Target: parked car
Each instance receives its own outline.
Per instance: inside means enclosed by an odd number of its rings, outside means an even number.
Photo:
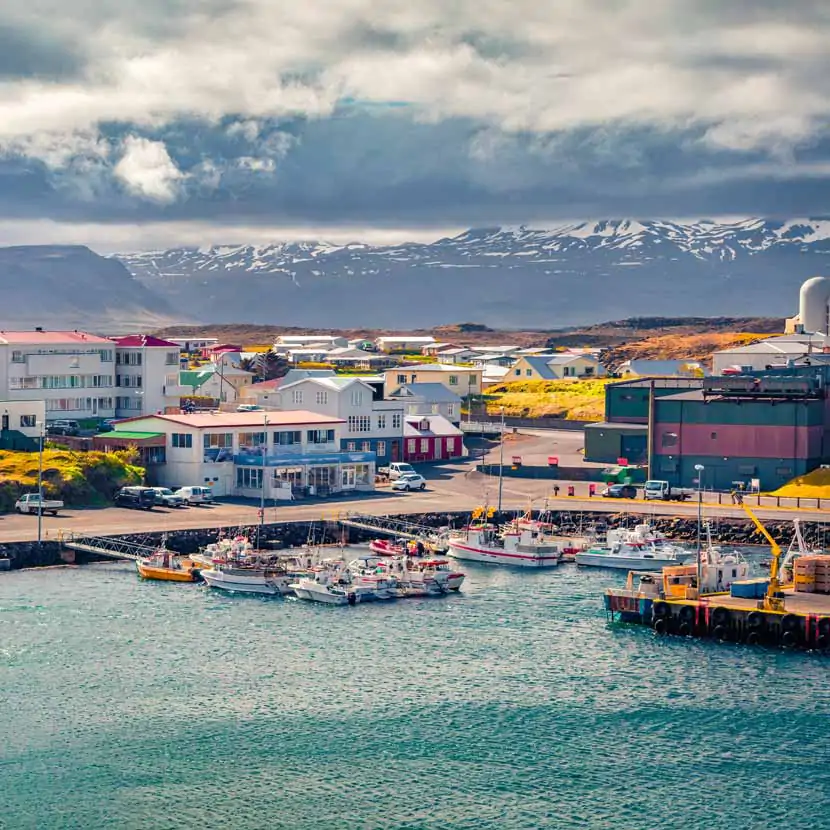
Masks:
[[[46,430],[47,434],[55,435],[76,436],[80,434],[80,426],[78,422],[74,420],[57,420],[47,423]]]
[[[184,486],[174,492],[184,499],[187,504],[193,505],[213,503],[214,499],[211,488],[202,486]]]
[[[644,499],[649,500],[678,501],[683,501],[692,497],[696,491],[690,488],[681,488],[671,485],[668,481],[662,480],[649,480],[645,482],[644,491]]]
[[[186,507],[188,504],[184,496],[179,493],[174,493],[170,488],[160,487],[152,487],[150,488],[155,494],[155,503],[160,506],[182,508]]]
[[[156,503],[156,495],[153,489],[148,487],[134,486],[122,487],[115,497],[114,502],[117,506],[128,508],[137,509],[152,510]]]
[[[405,474],[413,474],[417,472],[414,469],[410,464],[401,462],[395,462],[386,467],[382,467],[378,468],[378,474],[394,480]]]
[[[263,408],[261,406],[252,404],[241,404],[237,406],[237,412],[244,412],[263,411]]]
[[[15,509],[17,513],[24,514],[28,514],[41,512],[42,514],[47,513],[56,516],[59,510],[64,507],[64,502],[60,500],[51,500],[43,499],[41,502],[41,496],[37,493],[23,495],[15,504]]]
[[[601,496],[608,498],[612,498],[637,499],[637,489],[635,486],[627,484],[612,484],[602,491]]]
[[[397,490],[409,491],[415,489],[424,490],[426,486],[426,480],[418,473],[413,472],[403,474],[393,482],[390,489]]]

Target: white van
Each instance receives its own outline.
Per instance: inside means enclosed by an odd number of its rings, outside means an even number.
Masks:
[[[182,497],[188,505],[192,505],[212,503],[214,500],[212,489],[204,486],[188,486],[182,487],[175,491],[175,494]]]

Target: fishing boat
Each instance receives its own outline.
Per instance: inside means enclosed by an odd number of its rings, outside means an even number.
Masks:
[[[291,584],[291,588],[299,599],[333,605],[354,605],[360,602],[363,597],[362,593],[356,590],[351,586],[344,586],[336,584],[322,583],[311,577],[302,577],[296,582]]]
[[[577,553],[587,550],[593,539],[591,535],[578,533],[574,535],[562,534],[558,525],[544,519],[544,514],[538,519],[533,518],[532,513],[529,511],[506,525],[504,529],[521,532],[527,530],[531,531],[532,537],[538,541],[538,549],[541,550],[548,545],[552,551],[558,551],[561,562],[573,562]]]
[[[404,545],[385,539],[376,539],[369,542],[369,549],[375,554],[379,556],[402,556],[405,552]]]
[[[161,548],[148,557],[136,560],[136,568],[139,575],[145,579],[181,582],[195,582],[201,579],[199,565],[187,557],[180,557],[165,548]]]
[[[577,565],[618,569],[632,571],[654,571],[670,566],[681,565],[694,556],[694,552],[673,544],[662,538],[655,538],[653,529],[648,525],[637,525],[633,530],[622,528],[608,530],[605,544],[593,546],[575,555]]]
[[[201,571],[202,577],[209,587],[232,592],[272,595],[284,595],[292,592],[290,587],[293,577],[283,571],[261,567],[254,564],[247,564],[235,562],[216,562],[212,568]]]
[[[502,532],[494,525],[484,522],[479,522],[467,526],[460,531],[451,534],[448,541],[448,554],[457,559],[525,567],[554,567],[559,564],[561,553],[560,543],[552,542],[540,537],[537,531],[529,528],[522,529],[510,528]]]

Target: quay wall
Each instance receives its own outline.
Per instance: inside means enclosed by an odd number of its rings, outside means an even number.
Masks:
[[[263,547],[269,546],[286,548],[300,546],[311,540],[314,544],[364,543],[384,535],[377,532],[340,526],[337,522],[310,522],[306,520],[265,524],[262,529]],[[74,563],[81,564],[102,559],[73,552],[62,548],[59,541],[49,540],[39,547],[35,541],[0,544],[0,562],[7,559],[7,569],[45,567]],[[158,545],[166,535],[167,547],[182,554],[194,553],[217,539],[219,531],[215,528],[121,535],[118,537],[137,544]],[[544,518],[559,525],[564,534],[578,533],[594,525],[601,527],[633,526],[635,520],[627,513],[614,514],[565,511],[552,511]],[[718,543],[738,546],[756,544],[761,541],[748,520],[735,519],[720,521],[712,530],[713,539]],[[654,517],[651,522],[654,527],[675,540],[692,543],[696,540],[697,524],[695,519],[683,517]],[[463,526],[469,519],[469,512],[443,512],[422,514],[406,514],[396,517],[434,528]],[[801,527],[807,544],[818,547],[824,545],[827,525],[806,521]],[[765,526],[784,548],[790,543],[793,531],[791,522],[768,522]],[[498,522],[509,520],[516,514],[511,512],[493,516],[491,521]],[[257,532],[257,525],[240,529],[254,540]]]

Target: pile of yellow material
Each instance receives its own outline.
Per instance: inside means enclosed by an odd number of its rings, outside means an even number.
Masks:
[[[785,485],[771,494],[784,497],[830,498],[830,469],[821,468],[813,471],[803,476],[796,477]]]

